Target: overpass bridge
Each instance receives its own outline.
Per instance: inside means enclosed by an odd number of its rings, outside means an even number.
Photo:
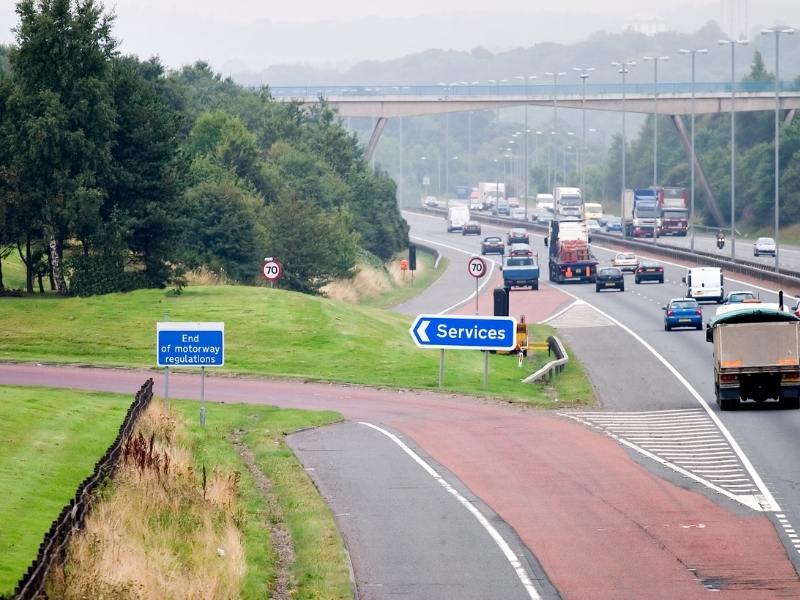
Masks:
[[[718,222],[722,223],[722,214],[697,156],[692,157],[691,146],[682,117],[691,113],[693,103],[695,114],[728,113],[733,105],[736,112],[748,112],[774,110],[776,103],[775,82],[689,82],[594,84],[475,84],[332,86],[294,86],[269,88],[273,96],[278,101],[292,101],[307,105],[318,104],[322,98],[343,117],[370,117],[376,120],[365,154],[368,161],[372,158],[388,119],[460,112],[530,106],[622,112],[669,115],[680,138],[688,159],[694,161],[699,183],[709,201],[710,207]],[[791,82],[778,82],[778,100],[781,110],[785,111],[784,126],[792,121],[800,104],[800,80]]]

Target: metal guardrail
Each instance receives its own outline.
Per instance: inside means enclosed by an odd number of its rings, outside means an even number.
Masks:
[[[442,256],[439,250],[431,246],[415,241],[411,242],[419,249],[428,253],[434,256],[434,261],[433,268],[438,269]]]
[[[548,346],[548,355],[555,355],[556,359],[552,360],[536,371],[522,380],[523,383],[529,383],[541,380],[551,381],[555,374],[563,372],[568,362],[569,357],[561,341],[556,336],[550,336],[547,338]]]
[[[800,293],[800,272],[785,269],[777,272],[759,263],[740,259],[734,262],[729,259],[724,259],[714,254],[698,250],[693,252],[664,244],[656,244],[594,232],[591,236],[592,242],[601,241],[627,249],[641,251],[666,258],[693,262],[702,261],[704,266],[714,266],[722,268],[729,272],[737,273],[776,283],[780,286],[791,287]],[[471,218],[482,222],[512,227],[521,226],[547,231],[548,227],[533,222],[516,220],[477,213],[472,213]],[[439,214],[445,214],[446,210],[437,208],[428,207],[424,208],[406,208],[412,212],[433,212]]]
[[[278,86],[268,88],[275,98],[359,97],[412,96],[427,96],[443,99],[454,97],[513,96],[581,96],[584,90],[581,84],[508,84],[449,85],[408,85],[398,84],[376,85],[334,85]],[[776,91],[774,82],[740,81],[733,85],[728,82],[696,82],[694,88],[695,94],[730,94],[732,90],[741,93],[767,93]],[[585,91],[588,96],[621,94],[624,86],[620,83],[587,83]],[[657,87],[659,94],[691,94],[693,85],[689,82],[660,82]],[[624,92],[630,95],[640,94],[650,96],[655,92],[653,83],[625,83]],[[781,92],[800,92],[800,81],[782,81],[779,86]]]
[[[39,547],[37,556],[18,583],[12,597],[16,600],[28,600],[45,597],[44,588],[50,569],[54,566],[63,564],[66,559],[66,549],[73,531],[82,527],[90,506],[94,490],[115,472],[118,465],[124,443],[129,438],[138,419],[153,398],[153,379],[149,378],[137,393],[121,425],[115,440],[95,466],[93,473],[80,484],[74,497],[62,510],[59,516],[52,524]]]

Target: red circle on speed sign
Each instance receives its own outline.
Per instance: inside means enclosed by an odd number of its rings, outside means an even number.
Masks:
[[[279,280],[281,278],[283,271],[282,264],[276,259],[267,259],[262,266],[262,275],[267,281],[272,282]]]
[[[486,272],[486,262],[480,257],[475,256],[470,258],[468,262],[468,271],[471,276],[476,278],[480,278],[484,276]]]

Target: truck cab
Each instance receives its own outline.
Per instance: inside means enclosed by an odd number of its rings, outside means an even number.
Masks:
[[[531,252],[524,254],[511,255],[504,257],[503,264],[501,268],[503,275],[504,287],[509,289],[517,287],[529,287],[533,290],[538,290],[538,282],[540,273],[537,256]]]

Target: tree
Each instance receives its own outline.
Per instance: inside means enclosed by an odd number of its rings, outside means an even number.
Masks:
[[[186,191],[186,201],[189,217],[185,224],[185,236],[184,245],[187,250],[186,262],[193,267],[204,265],[224,274],[237,282],[252,282],[258,274],[264,246],[263,205],[261,200],[240,187],[232,180],[221,182],[200,183]]]
[[[155,58],[143,63],[133,57],[114,58],[111,76],[111,88],[116,114],[116,126],[112,140],[111,155],[111,166],[105,185],[108,192],[100,214],[105,227],[119,227],[124,243],[142,264],[144,280],[151,286],[163,286],[170,276],[169,261],[175,257],[179,240],[181,206],[181,173],[185,167],[179,161],[177,135],[181,122],[179,113],[171,109],[165,97],[166,92],[163,66]]]
[[[283,196],[266,208],[266,245],[263,253],[280,259],[284,266],[284,278],[281,284],[293,290],[309,293],[319,293],[319,289],[334,279],[352,277],[358,246],[348,222],[348,214],[343,211],[323,211],[309,202],[293,196]]]
[[[112,57],[116,54],[116,43],[111,36],[112,17],[103,14],[102,6],[90,0],[51,0],[40,2],[21,0],[15,9],[21,21],[15,30],[17,45],[10,54],[16,90],[11,102],[16,119],[11,141],[20,191],[38,207],[50,257],[50,262],[57,290],[61,294],[68,293],[62,267],[64,241],[72,232],[86,239],[100,226],[99,209],[105,195],[100,183],[108,174],[111,157],[111,143],[115,125],[115,112],[109,88],[109,71]]]

